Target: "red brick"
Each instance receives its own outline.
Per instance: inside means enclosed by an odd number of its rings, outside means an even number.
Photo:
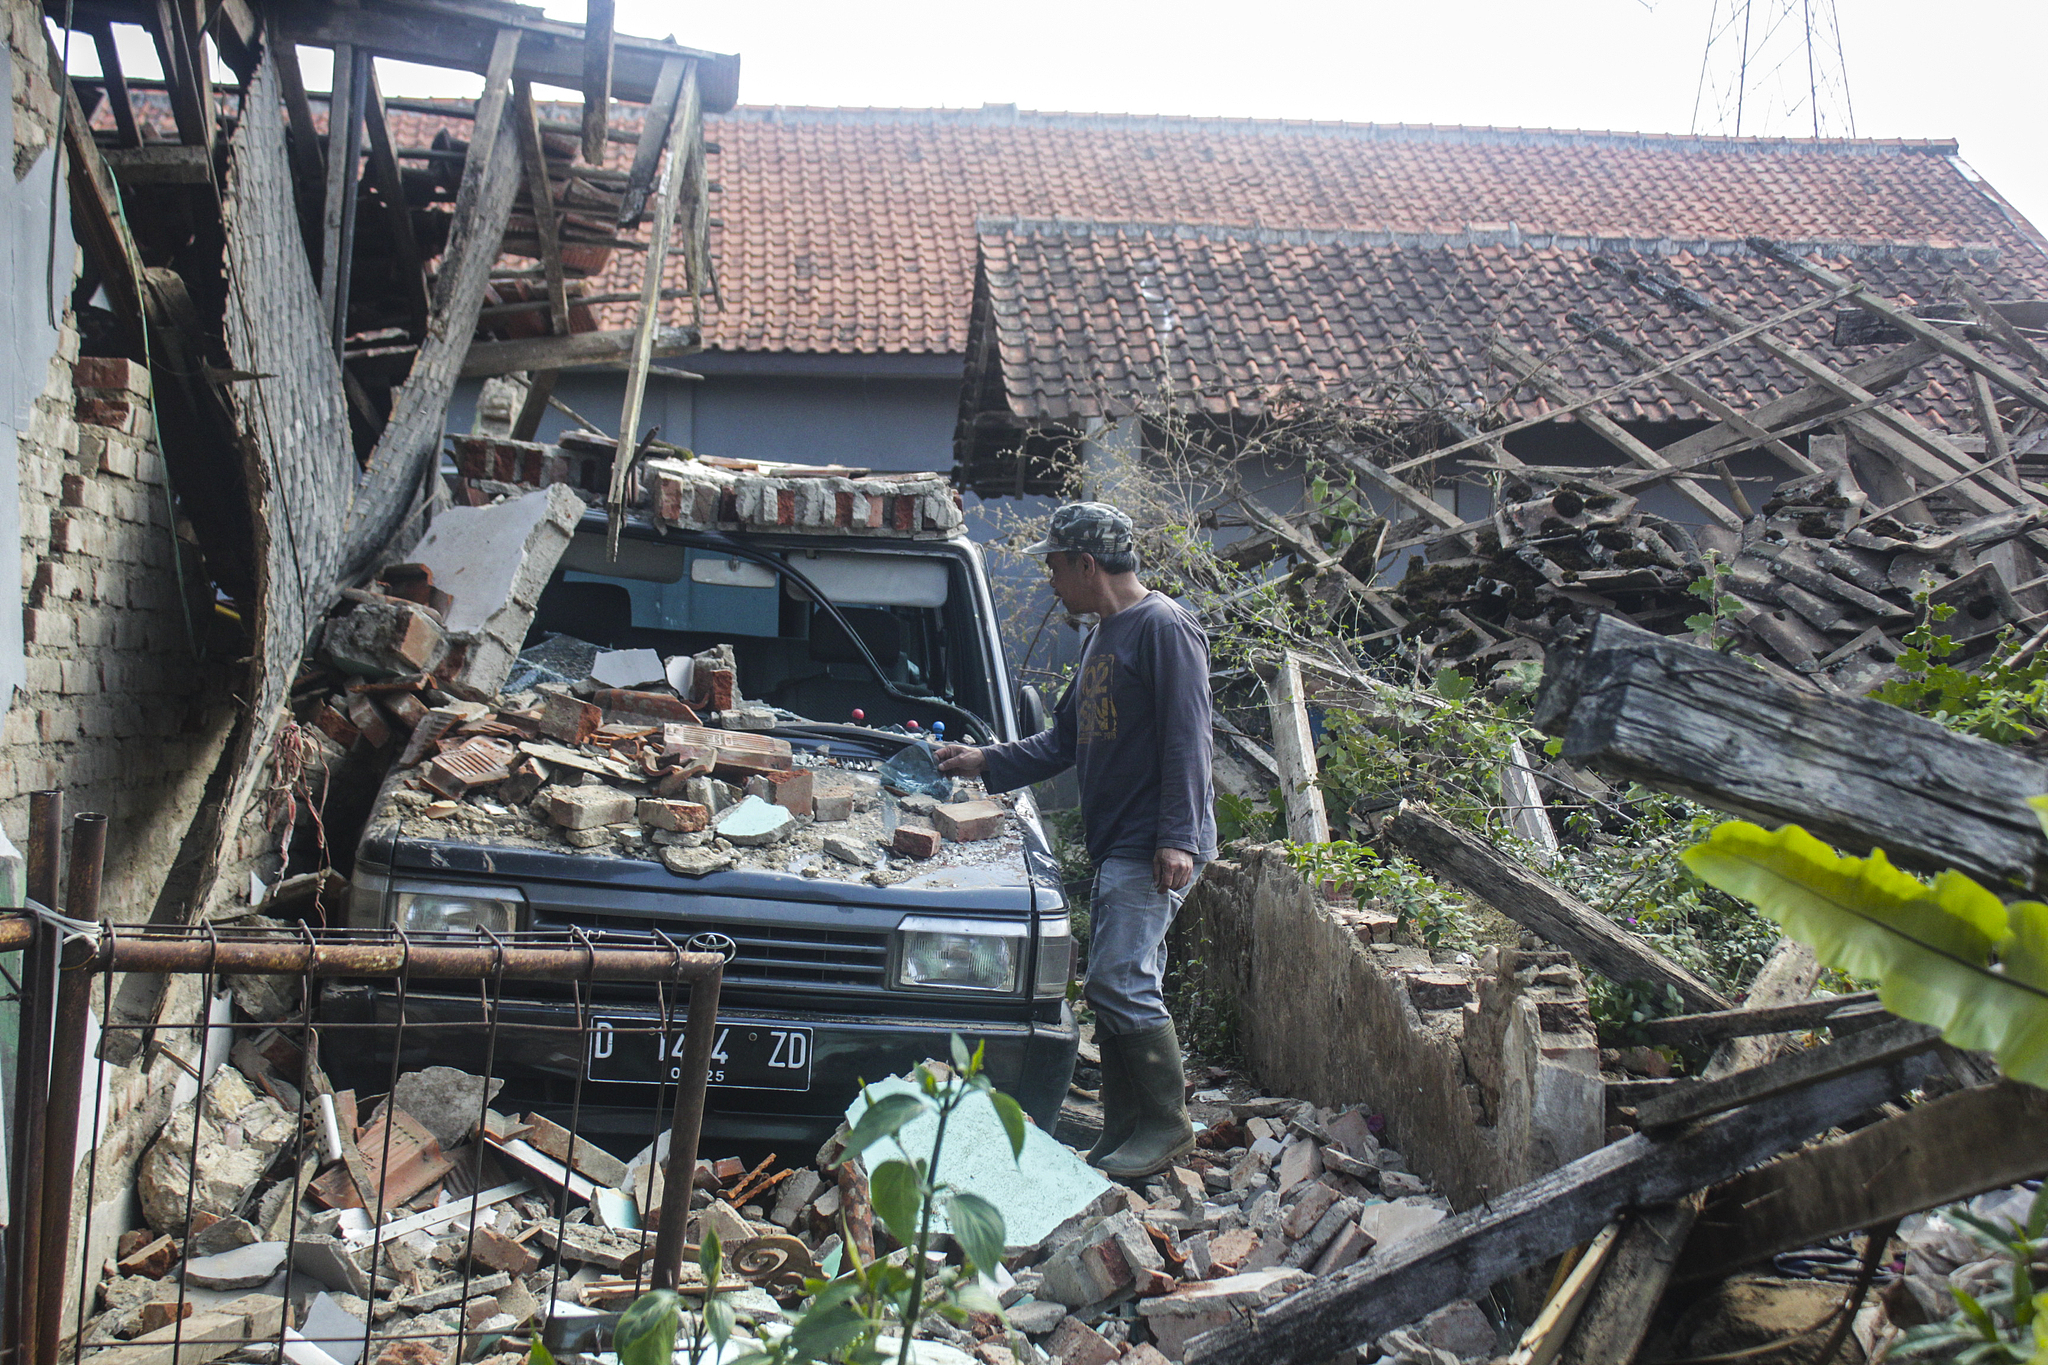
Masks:
[[[309,723],[335,743],[344,749],[352,747],[360,733],[355,725],[341,712],[329,704],[322,704],[315,711]]]
[[[792,769],[787,771],[773,772],[764,775],[772,790],[771,800],[799,817],[808,817],[814,814],[814,777],[809,769]]]
[[[928,859],[936,855],[940,846],[940,837],[937,831],[926,827],[904,824],[898,826],[892,841],[892,848],[897,852],[916,859]]]
[[[937,806],[933,812],[933,822],[940,834],[946,839],[957,842],[973,842],[997,837],[1003,831],[1006,812],[1003,806],[993,801],[979,800]]]
[[[358,695],[350,701],[347,714],[350,720],[373,748],[380,748],[389,743],[392,737],[390,726],[376,704],[367,697]]]
[[[835,493],[836,501],[835,523],[841,527],[851,527],[853,515],[853,493],[846,491],[839,491]]]
[[[604,722],[602,710],[597,706],[565,693],[551,692],[543,694],[542,714],[538,725],[542,734],[567,744],[585,744]]]
[[[460,798],[479,788],[504,781],[511,776],[511,766],[519,757],[517,750],[503,741],[479,736],[470,739],[430,760],[423,775],[427,786],[444,796]]]
[[[897,495],[890,498],[890,525],[893,530],[900,532],[910,532],[916,529],[918,498],[914,496]]]
[[[118,394],[147,395],[150,390],[148,371],[140,364],[125,358],[107,357],[81,357],[75,364],[73,371],[74,388],[108,391]]]
[[[669,693],[601,688],[592,695],[592,702],[606,712],[623,712],[635,716],[651,717],[663,721],[696,724],[699,718],[681,699]]]
[[[128,434],[146,432],[148,428],[147,411],[138,403],[112,399],[85,398],[76,403],[76,420],[83,424],[102,427]]]
[[[538,1268],[540,1257],[525,1244],[487,1227],[478,1229],[472,1238],[469,1250],[472,1260],[488,1269],[523,1276]]]
[[[642,798],[637,802],[636,817],[641,824],[676,832],[698,832],[708,827],[710,813],[707,807],[694,802],[654,798]]]
[[[695,697],[698,703],[713,711],[730,710],[733,706],[737,680],[733,669],[698,667],[694,674]]]
[[[776,525],[781,526],[791,526],[795,524],[796,492],[792,489],[781,489],[776,491]]]

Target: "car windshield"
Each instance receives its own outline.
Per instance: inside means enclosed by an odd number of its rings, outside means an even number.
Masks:
[[[907,551],[896,545],[872,549],[754,547],[754,554],[784,562],[836,605],[844,627],[795,581],[762,562],[713,545],[623,537],[615,561],[608,556],[603,531],[581,531],[576,535],[541,597],[527,645],[561,634],[609,649],[652,649],[665,659],[730,643],[737,657],[739,690],[745,698],[821,722],[881,726],[950,718],[917,699],[927,698],[985,716],[995,713],[967,564],[956,554]],[[861,654],[866,650],[901,697],[884,687]]]

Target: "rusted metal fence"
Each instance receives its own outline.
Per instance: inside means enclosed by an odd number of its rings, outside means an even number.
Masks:
[[[57,895],[62,798],[55,792],[35,794],[28,854],[31,915],[0,914],[0,952],[22,950],[20,1059],[9,1143],[10,1205],[1,1357],[10,1365],[54,1365],[67,1354],[84,1365],[197,1365],[268,1340],[279,1360],[332,1365],[294,1329],[292,1302],[319,1279],[302,1269],[302,1242],[337,1239],[308,1231],[302,1209],[322,1167],[333,1187],[362,1196],[352,1249],[373,1306],[391,1274],[386,1250],[404,1230],[453,1224],[474,1240],[486,1204],[485,1169],[505,1157],[504,1118],[489,1109],[501,1037],[540,1033],[588,1061],[595,1032],[592,990],[603,983],[636,982],[654,994],[644,1028],[621,1028],[617,1010],[605,1010],[610,1031],[653,1034],[671,1062],[651,1089],[650,1128],[666,1128],[669,1146],[661,1188],[684,1193],[661,1201],[657,1228],[628,1233],[639,1246],[618,1268],[636,1284],[673,1287],[681,1275],[724,958],[685,951],[659,934],[656,946],[613,947],[596,936],[118,926],[97,921],[106,818],[82,814],[72,823],[66,897]],[[116,1177],[100,1170],[99,1150],[77,1151],[78,1134],[101,1132],[106,1085],[85,1086],[92,1014],[104,1037],[135,1030],[198,1040],[179,1238],[164,1245],[162,1327],[125,1340],[89,1340],[84,1330],[101,1277],[92,1218]],[[189,1283],[209,1101],[206,1060],[226,1053],[259,1075],[264,1093],[293,1119],[289,1137],[266,1159],[262,1184],[275,1193],[280,1167],[290,1188],[267,1226],[285,1244],[283,1294],[245,1312],[235,1345],[201,1310],[219,1309],[221,1298]],[[397,1101],[402,1057],[420,1032],[480,1034],[484,1062],[466,1171],[445,1156],[446,1203],[399,1218],[405,1198],[386,1198],[387,1179],[410,1158]],[[373,1113],[361,1150],[345,1139],[320,1059],[322,1048],[391,1053],[381,1130]],[[465,1314],[479,1277],[473,1240],[462,1254],[459,1293],[440,1292],[461,1319],[452,1330],[377,1331],[378,1311],[363,1311],[361,1365],[372,1365],[393,1341],[441,1339],[423,1359],[465,1360],[481,1335]],[[127,972],[196,976],[197,1002],[189,1018],[133,1023],[116,1020],[114,978]],[[213,1002],[227,977],[295,978],[298,1004],[288,1017],[222,1019]],[[320,982],[331,979],[387,983],[399,1006],[393,1020],[322,1017]],[[550,1194],[553,1246],[569,1242],[571,1218],[586,1065],[577,1067],[559,1178]],[[573,995],[573,1018],[557,1023],[500,1017],[504,982],[547,980]],[[474,987],[474,1010],[466,1019],[407,1019],[406,991],[417,980]],[[553,1314],[567,1272],[558,1254],[530,1330],[538,1337]],[[76,1303],[66,1302],[71,1247],[78,1247]],[[684,1020],[680,1047],[672,1046],[676,1018]],[[646,1203],[656,1197],[650,1156]],[[261,1057],[234,1047],[261,1043]]]

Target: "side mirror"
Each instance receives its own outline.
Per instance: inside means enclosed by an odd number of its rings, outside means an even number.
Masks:
[[[1021,731],[1024,736],[1034,735],[1048,728],[1050,724],[1050,716],[1043,695],[1036,686],[1027,684],[1020,687],[1018,708]]]

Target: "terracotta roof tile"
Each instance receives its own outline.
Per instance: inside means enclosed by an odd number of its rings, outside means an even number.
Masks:
[[[1550,405],[1489,362],[1486,347],[1500,337],[1555,364],[1564,381],[1585,394],[1623,383],[1635,372],[1567,322],[1568,313],[1587,313],[1667,361],[1718,340],[1721,330],[1632,286],[1623,272],[1643,271],[1702,293],[1753,322],[1826,296],[1826,290],[1735,242],[1601,244],[1584,238],[1500,232],[1448,236],[1019,220],[982,222],[976,312],[993,343],[993,363],[971,358],[967,383],[982,411],[1000,406],[1024,422],[1074,423],[1169,398],[1177,408],[1217,413],[1255,409],[1277,386],[1368,387],[1398,374],[1403,349],[1420,345],[1432,356],[1432,378],[1459,404],[1519,418],[1547,411]],[[1998,298],[2037,297],[2048,290],[2048,254],[1896,246],[1820,250],[1828,264],[1909,305],[1938,299],[1957,277]],[[1688,373],[1721,398],[1743,409],[1803,386],[1799,376],[1754,345],[1738,345],[1691,366]],[[1900,406],[1938,424],[1973,429],[1963,372],[1942,362],[1922,368],[1925,385]],[[1708,416],[1675,390],[1648,382],[1605,409],[1619,420],[1689,421]],[[1836,308],[1822,308],[1782,327],[1777,335],[1843,367],[1872,353],[1833,345]]]
[[[712,256],[724,307],[707,315],[707,345],[733,350],[956,353],[966,349],[978,219],[995,216],[1367,230],[1463,240],[1466,233],[1573,234],[1611,241],[1765,237],[1847,243],[1962,243],[2039,256],[2048,243],[1992,191],[1959,168],[1953,141],[1703,138],[1613,133],[1017,112],[1000,106],[974,110],[868,110],[742,107],[707,120],[707,138],[721,147],[708,172],[723,187],[713,203]],[[394,113],[397,140],[420,146],[441,126],[462,137],[462,121]],[[611,293],[638,289],[640,253],[617,251],[599,287]],[[613,164],[624,166],[631,148],[613,143]],[[631,309],[618,309],[603,324],[626,325]],[[638,109],[622,106],[618,121],[629,125]]]

